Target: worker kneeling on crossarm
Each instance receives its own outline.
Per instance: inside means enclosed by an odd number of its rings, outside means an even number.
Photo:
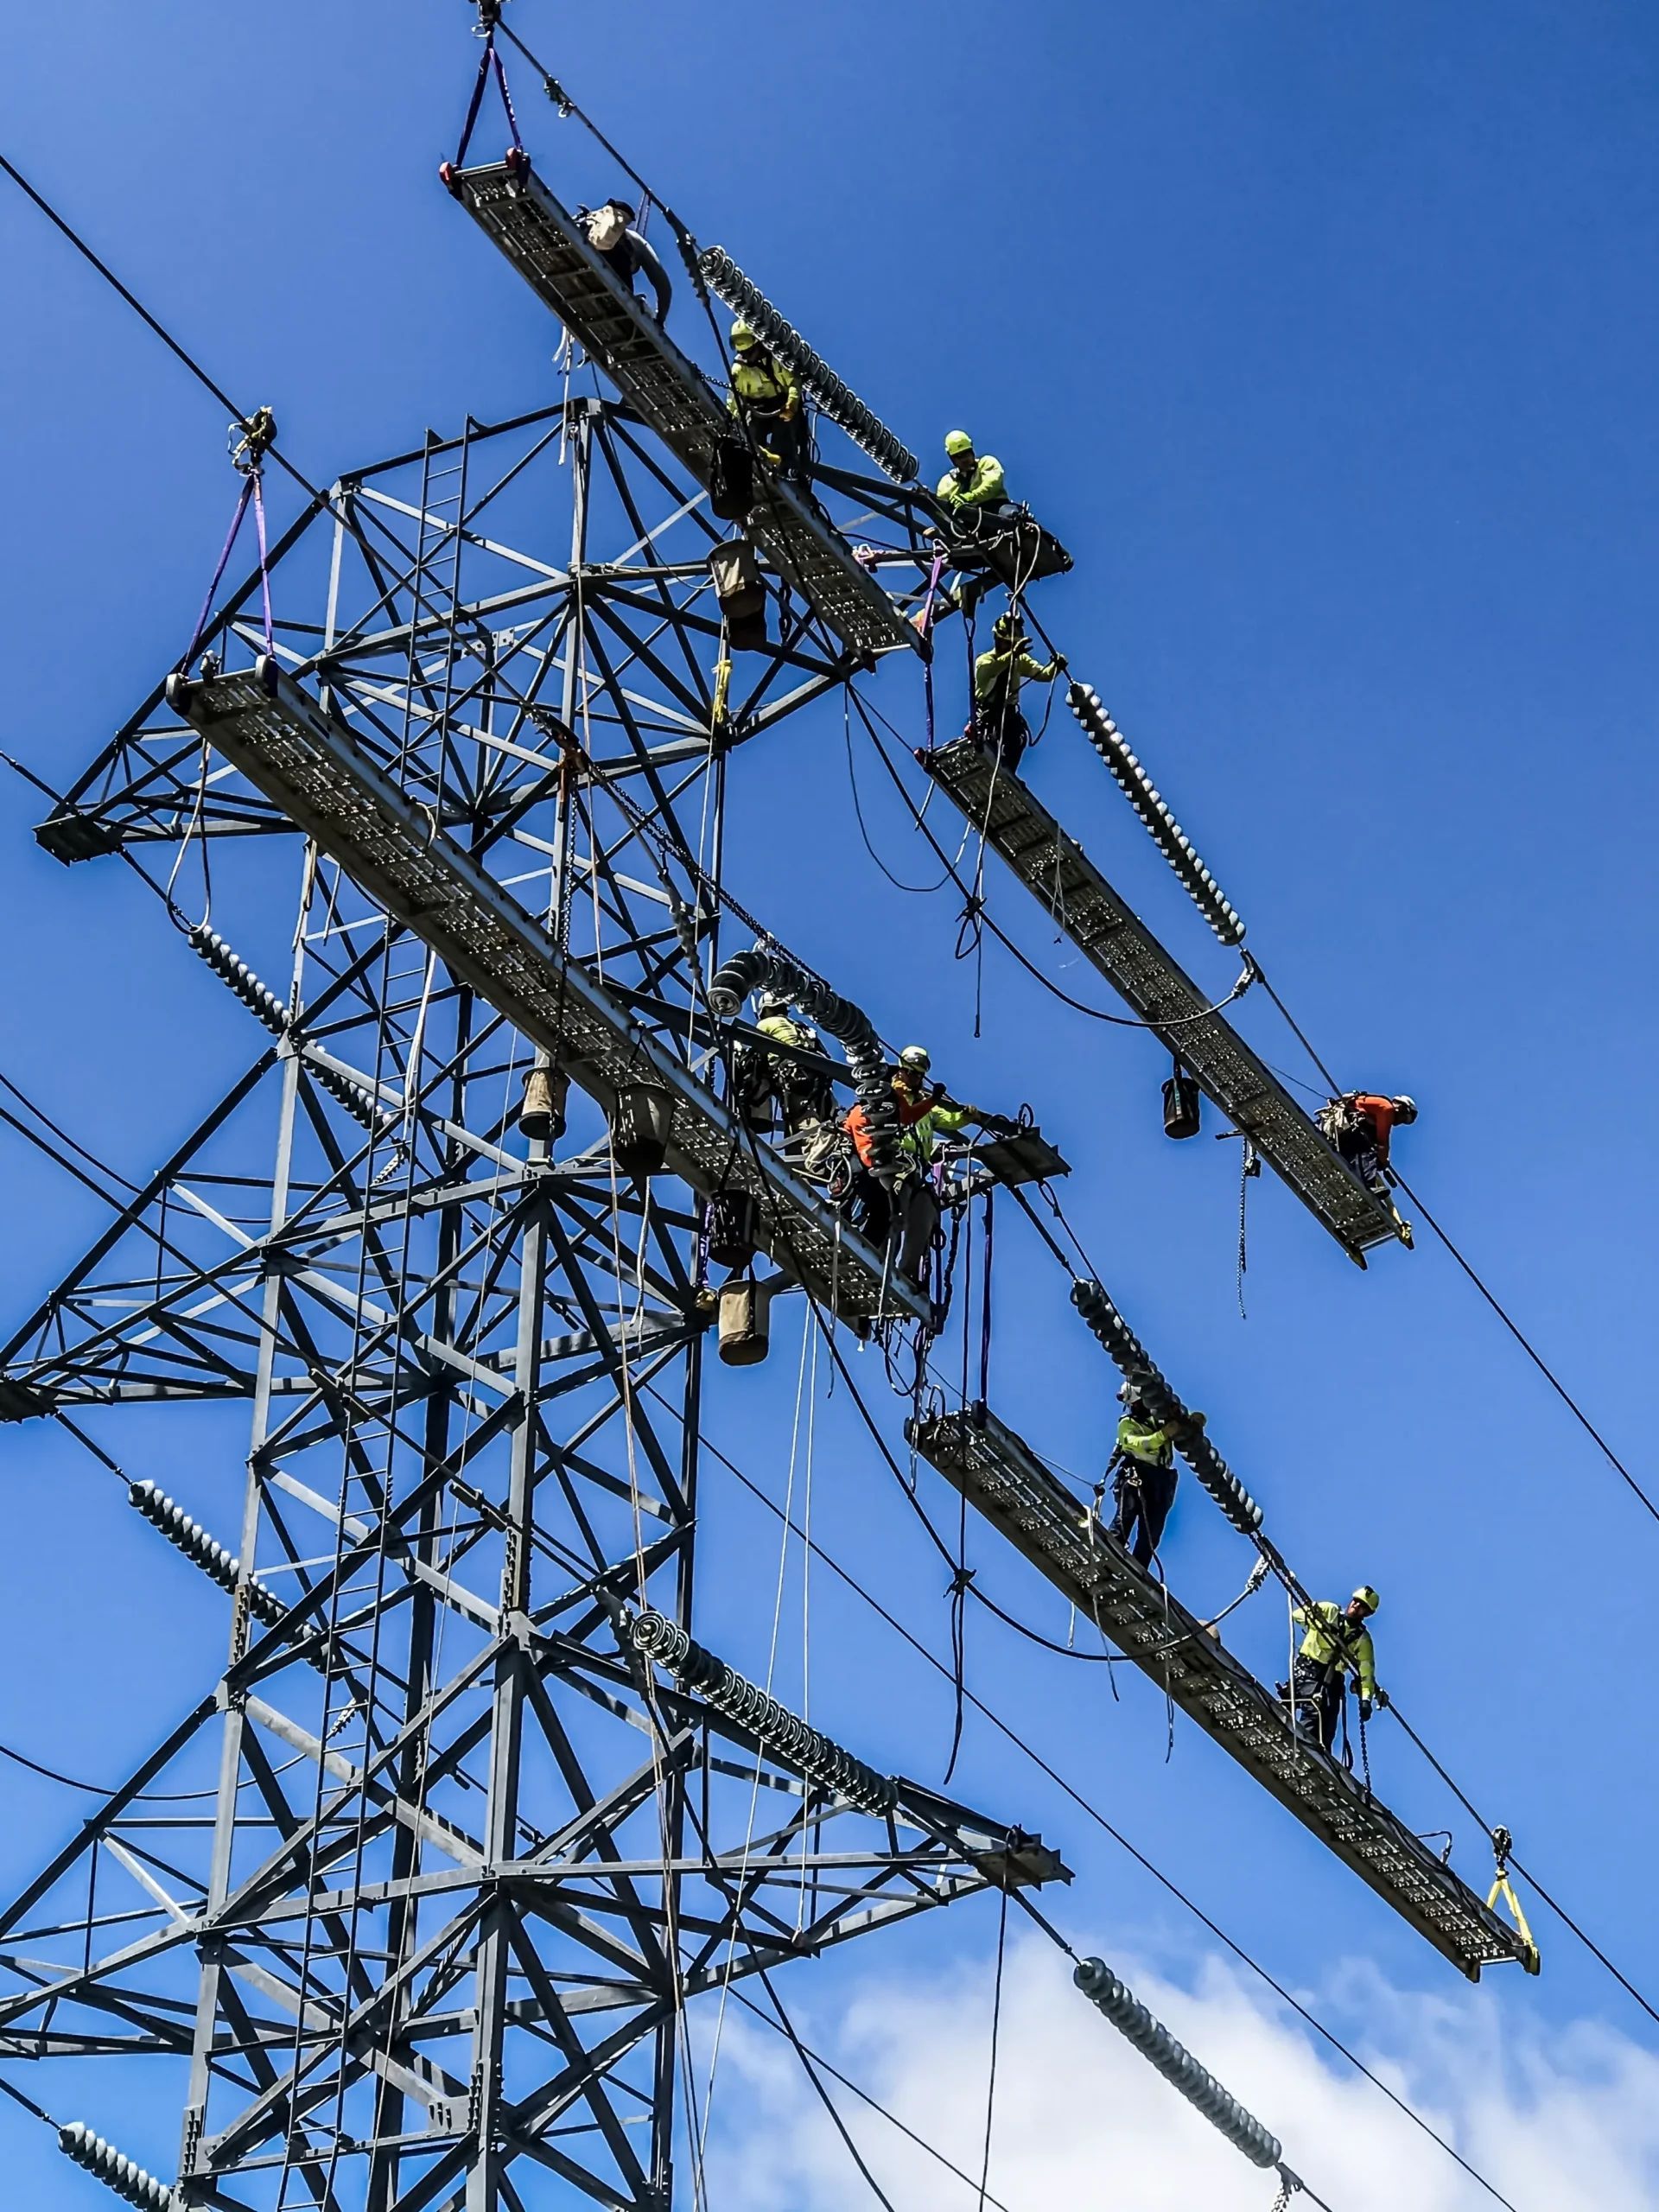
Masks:
[[[1376,1684],[1373,1642],[1366,1624],[1381,1603],[1374,1587],[1361,1586],[1344,1608],[1330,1599],[1293,1609],[1293,1620],[1306,1630],[1293,1666],[1292,1690],[1296,1729],[1328,1751],[1333,1749],[1342,1721],[1349,1675],[1353,1675],[1358,1691],[1360,1719],[1369,1720],[1373,1707],[1386,1708],[1388,1698]]]
[[[1038,663],[1029,653],[1030,639],[1018,613],[1011,609],[997,618],[993,628],[993,647],[976,658],[974,668],[974,711],[969,732],[982,750],[993,754],[1011,772],[1017,772],[1022,754],[1032,740],[1032,732],[1019,704],[1024,682],[1052,683],[1068,665],[1065,656],[1058,653],[1046,664]]]
[[[1143,1567],[1150,1567],[1174,1502],[1179,1474],[1173,1459],[1177,1444],[1204,1427],[1205,1417],[1201,1412],[1173,1416],[1161,1423],[1155,1421],[1136,1383],[1126,1380],[1118,1394],[1124,1408],[1107,1473],[1113,1478],[1116,1510],[1111,1532]]]
[[[734,351],[728,411],[747,429],[762,459],[777,469],[783,480],[800,486],[808,481],[808,444],[806,416],[800,384],[790,371],[769,351],[749,325],[740,320],[731,325],[730,337]]]
[[[842,1125],[853,1144],[856,1161],[847,1198],[855,1226],[876,1244],[885,1244],[896,1231],[900,1243],[895,1270],[911,1283],[922,1284],[941,1213],[931,1173],[938,1139],[988,1118],[980,1108],[950,1100],[944,1084],[930,1081],[931,1056],[925,1046],[905,1046],[891,1082],[899,1126],[899,1170],[889,1192],[873,1172],[874,1136],[862,1104],[855,1106]]]
[[[1415,1102],[1409,1096],[1357,1093],[1342,1094],[1329,1102],[1315,1117],[1322,1132],[1361,1181],[1379,1198],[1393,1215],[1400,1238],[1408,1249],[1413,1248],[1412,1226],[1402,1219],[1394,1202],[1388,1173],[1392,1129],[1413,1124],[1419,1116]]]

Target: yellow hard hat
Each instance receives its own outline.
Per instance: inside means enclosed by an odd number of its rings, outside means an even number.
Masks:
[[[973,440],[968,433],[959,429],[948,431],[944,442],[946,454],[953,458],[973,450]]]
[[[931,1066],[931,1055],[926,1047],[918,1045],[911,1045],[904,1047],[899,1055],[899,1065],[902,1068],[925,1071]]]
[[[756,334],[747,322],[740,319],[732,324],[729,334],[734,347],[740,351],[745,350],[757,343]]]
[[[1380,1599],[1376,1590],[1369,1586],[1362,1586],[1355,1590],[1352,1594],[1353,1600],[1363,1604],[1370,1613],[1375,1613],[1380,1607]]]

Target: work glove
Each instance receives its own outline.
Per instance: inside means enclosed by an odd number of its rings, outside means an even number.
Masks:
[[[1372,1701],[1379,1711],[1388,1709],[1390,1702],[1389,1696],[1385,1690],[1379,1687],[1375,1690]]]

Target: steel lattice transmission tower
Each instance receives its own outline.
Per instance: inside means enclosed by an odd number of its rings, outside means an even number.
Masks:
[[[979,1890],[1061,1872],[1032,1839],[861,1765],[692,1646],[702,1363],[709,1317],[699,1258],[701,1197],[726,1173],[759,1193],[761,1242],[814,1298],[866,1329],[918,1323],[925,1310],[727,1110],[706,986],[730,922],[721,887],[725,785],[734,752],[866,664],[771,574],[772,645],[730,664],[707,560],[719,537],[699,485],[619,404],[591,398],[443,440],[341,480],[272,547],[269,640],[257,573],[213,616],[207,684],[156,688],[39,833],[66,862],[119,850],[166,893],[175,921],[264,1026],[249,1067],[0,1354],[0,1415],[16,1420],[133,1407],[246,1400],[251,1421],[241,1526],[206,1534],[148,1484],[132,1501],[232,1596],[227,1666],[193,1713],[1,1917],[0,2056],[47,2060],[30,2082],[86,2124],[64,2146],[137,2202],[233,2208],[512,2208],[576,2200],[662,2212],[685,2130],[686,2009],[701,1993]],[[167,2060],[152,2092],[182,2104],[177,2183],[120,2177],[99,2127],[102,2069]],[[568,1134],[525,1138],[520,1103],[552,1031],[574,1077]],[[264,745],[334,827],[308,837],[232,755]],[[272,944],[272,838],[299,876],[290,964],[257,975],[243,953]],[[891,486],[843,477],[830,490],[896,523],[894,554],[915,543],[915,520]],[[674,1109],[665,1172],[637,1173],[653,1128],[641,1090]],[[757,1770],[782,1813],[748,1833]]]

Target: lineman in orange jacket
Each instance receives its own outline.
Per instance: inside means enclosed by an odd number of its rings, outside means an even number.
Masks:
[[[950,1100],[943,1084],[929,1084],[930,1054],[924,1046],[906,1046],[891,1082],[899,1129],[900,1172],[891,1195],[872,1172],[872,1135],[862,1104],[853,1107],[842,1125],[852,1140],[858,1162],[850,1193],[858,1228],[875,1243],[884,1243],[892,1231],[896,1210],[903,1231],[898,1270],[913,1282],[921,1281],[939,1217],[938,1205],[928,1176],[938,1135],[953,1133],[982,1118],[979,1109]]]
[[[1413,1243],[1411,1225],[1402,1219],[1393,1204],[1387,1174],[1392,1129],[1413,1124],[1419,1116],[1416,1103],[1407,1095],[1392,1097],[1374,1094],[1350,1093],[1333,1100],[1319,1117],[1320,1126],[1352,1171],[1393,1211],[1402,1240],[1409,1249]]]

